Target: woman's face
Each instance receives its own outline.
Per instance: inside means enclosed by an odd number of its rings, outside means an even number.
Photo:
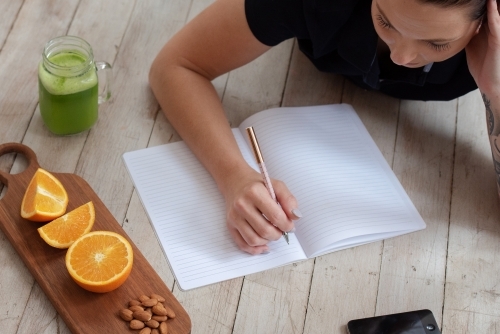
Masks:
[[[390,57],[395,64],[412,68],[422,67],[429,63],[443,61],[453,56],[463,49],[477,32],[479,27],[480,21],[471,21],[469,14],[470,9],[466,7],[451,7],[445,8],[430,4],[423,4],[416,0],[372,0],[372,16],[375,28],[381,40],[387,44],[390,50]]]

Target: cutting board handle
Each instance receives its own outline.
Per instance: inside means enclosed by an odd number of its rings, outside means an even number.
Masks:
[[[27,159],[29,164],[27,168],[21,174],[28,173],[32,176],[39,167],[36,155],[32,149],[25,145],[18,143],[11,142],[13,143],[5,143],[0,145],[0,156],[10,153],[20,153],[24,155]],[[15,176],[0,170],[0,182],[8,186],[9,186],[9,181]]]

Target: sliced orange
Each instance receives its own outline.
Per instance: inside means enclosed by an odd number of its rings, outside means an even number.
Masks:
[[[101,293],[112,291],[125,282],[131,272],[133,261],[133,254],[131,245],[124,237],[116,233],[108,231],[95,231],[83,235],[74,242],[69,248],[67,252],[65,262],[69,273],[75,282],[83,288],[89,291]]]
[[[50,245],[54,247],[64,249],[69,247],[77,239],[91,230],[95,220],[95,210],[92,202],[89,202],[81,206],[43,226],[37,229],[41,237]]]
[[[68,196],[66,191],[60,181],[51,174],[43,169],[39,168],[35,173],[24,195],[21,206],[21,216],[26,219],[38,222],[43,222],[50,221],[63,215],[66,210],[68,202]]]

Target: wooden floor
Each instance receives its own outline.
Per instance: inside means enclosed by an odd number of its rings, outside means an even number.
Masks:
[[[236,126],[248,115],[269,107],[340,103],[351,103],[356,110],[427,224],[423,231],[326,255],[307,261],[186,292],[179,291],[120,157],[124,152],[180,140],[162,114],[148,86],[147,75],[152,60],[164,43],[189,20],[209,4],[212,0],[7,0],[1,0],[0,6],[0,143],[20,142],[30,146],[37,153],[40,165],[51,171],[77,173],[90,184],[189,313],[193,324],[192,333],[346,333],[346,321],[355,318],[427,308],[433,311],[444,333],[500,333],[500,219],[499,204],[485,124],[484,107],[477,91],[451,102],[425,102],[403,101],[359,89],[340,77],[318,73],[298,50],[293,41],[283,43],[252,63],[214,81],[232,125]],[[114,68],[113,100],[100,107],[99,121],[90,131],[73,137],[52,136],[42,123],[38,108],[37,67],[44,43],[57,35],[80,35],[93,46],[96,59],[111,62]],[[0,232],[0,333],[70,333],[4,235]],[[7,155],[0,159],[0,170],[17,172],[23,168],[23,158]]]

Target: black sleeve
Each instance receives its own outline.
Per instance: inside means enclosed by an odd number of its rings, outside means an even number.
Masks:
[[[248,24],[254,36],[262,43],[269,46],[274,46],[288,39],[308,35],[304,17],[303,4],[303,0],[245,0],[245,13]]]

